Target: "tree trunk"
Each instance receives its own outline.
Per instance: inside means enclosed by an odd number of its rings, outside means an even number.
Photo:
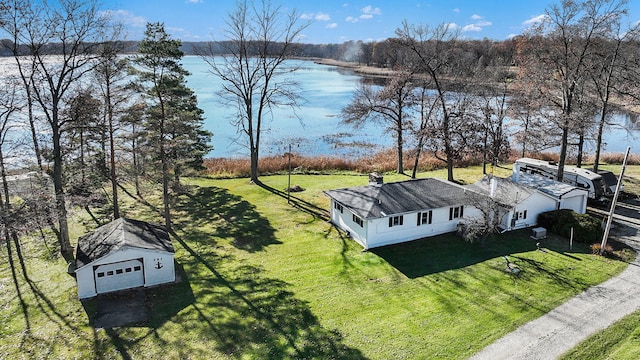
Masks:
[[[596,143],[596,147],[593,171],[597,173],[599,165],[601,149],[602,144],[604,127],[606,120],[606,107],[607,109],[606,102],[601,109],[600,120],[598,126],[598,131]]]
[[[583,134],[582,133],[579,137],[578,148],[577,158],[577,162],[576,166],[579,168],[583,167],[582,166],[583,156],[584,149],[583,151],[584,145],[584,138],[585,138]]]
[[[566,156],[567,155],[568,139],[568,127],[569,129],[568,121],[566,121],[564,126],[562,135],[561,148],[558,165],[557,177],[557,181],[562,182]]]
[[[403,133],[401,125],[400,124],[397,130],[397,152],[398,156],[397,165],[397,173],[400,174],[404,174],[403,157]],[[401,121],[398,122],[401,123]]]
[[[111,103],[110,84],[108,77],[107,76],[106,89],[107,115],[109,136],[109,164],[111,185],[112,189],[113,209],[113,218],[117,219],[120,217],[117,181],[115,154],[114,128],[113,123],[113,107]]]
[[[57,113],[53,113],[52,135],[53,157],[53,179],[56,202],[56,206],[59,229],[58,240],[61,253],[66,260],[70,260],[73,259],[73,250],[70,243],[69,233],[67,219],[67,215],[64,188],[63,187],[63,176],[61,148],[61,132],[58,125]]]

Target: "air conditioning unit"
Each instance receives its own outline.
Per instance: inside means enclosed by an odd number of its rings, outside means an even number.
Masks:
[[[537,240],[543,239],[546,238],[547,232],[547,230],[543,227],[537,227],[531,229],[531,238]]]

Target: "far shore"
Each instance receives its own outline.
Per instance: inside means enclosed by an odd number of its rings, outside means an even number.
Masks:
[[[369,76],[388,77],[392,75],[395,71],[391,69],[387,68],[381,68],[370,66],[363,65],[355,62],[340,61],[331,59],[314,59],[313,61],[318,64],[339,67],[347,69],[359,74]]]

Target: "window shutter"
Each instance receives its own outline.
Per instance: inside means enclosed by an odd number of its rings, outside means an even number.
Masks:
[[[527,210],[525,210],[523,214],[523,219],[526,219],[527,217]]]
[[[389,227],[392,227],[393,225],[393,219],[391,216],[389,219]]]
[[[463,216],[463,214],[464,206],[460,206],[460,218],[464,217]]]
[[[432,222],[432,210],[430,210],[428,214],[428,223],[431,224]]]
[[[420,212],[418,212],[417,217],[417,226],[420,226],[422,222],[422,213]]]
[[[454,209],[452,208],[450,208],[449,216],[449,220],[452,220],[453,218],[453,213]]]
[[[400,216],[399,219],[399,225],[403,225],[403,216]]]

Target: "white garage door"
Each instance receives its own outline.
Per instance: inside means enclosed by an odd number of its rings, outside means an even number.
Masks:
[[[120,262],[107,264],[98,266],[94,271],[94,275],[96,284],[96,289],[97,293],[102,293],[124,289],[138,287],[144,285],[143,263],[141,259],[137,259]]]

